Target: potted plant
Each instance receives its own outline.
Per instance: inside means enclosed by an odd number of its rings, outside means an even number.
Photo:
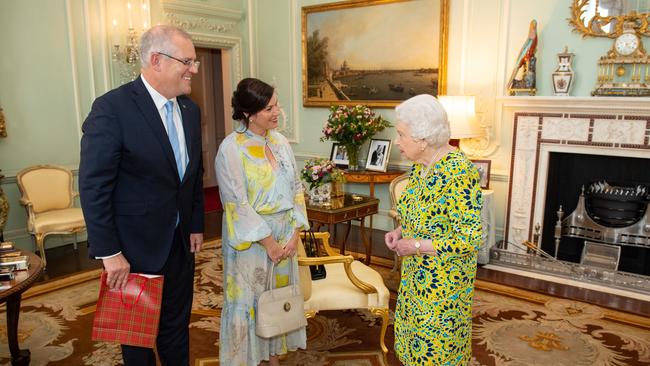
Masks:
[[[349,107],[344,105],[330,106],[330,114],[326,123],[322,131],[324,136],[321,137],[320,141],[330,140],[337,141],[345,148],[348,155],[349,163],[349,170],[358,170],[358,155],[360,147],[376,133],[392,126],[389,122],[373,111],[368,106],[362,105],[358,105]]]
[[[305,166],[301,171],[302,179],[307,183],[309,188],[308,192],[311,201],[326,201],[333,197],[337,197],[343,195],[342,184],[345,181],[343,171],[337,167],[331,160],[322,159],[310,159],[306,161]]]

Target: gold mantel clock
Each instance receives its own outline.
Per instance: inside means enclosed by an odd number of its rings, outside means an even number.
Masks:
[[[650,60],[642,42],[642,37],[650,37],[650,7],[647,2],[632,2],[593,0],[571,0],[571,17],[569,21],[575,31],[582,33],[582,37],[606,37],[614,40],[613,46],[605,55],[599,58],[596,85],[591,94],[602,96],[650,96]]]
[[[650,96],[650,58],[643,46],[641,39],[635,30],[632,23],[626,23],[623,27],[623,32],[616,37],[611,50],[605,55],[600,58],[598,62],[598,72],[596,88],[592,91],[592,95],[597,96]]]

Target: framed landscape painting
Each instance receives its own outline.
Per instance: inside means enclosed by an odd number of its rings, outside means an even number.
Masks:
[[[430,94],[435,96],[446,93],[446,77],[449,0],[355,0],[302,7],[302,78],[304,106],[329,106],[333,104],[344,104],[349,105],[364,104],[374,107],[393,107],[412,96],[419,94]]]

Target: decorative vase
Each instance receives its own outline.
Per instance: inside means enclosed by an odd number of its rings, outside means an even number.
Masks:
[[[574,72],[571,66],[574,55],[573,53],[568,52],[568,48],[565,45],[564,52],[558,53],[558,67],[552,74],[553,87],[555,96],[569,96],[573,85],[574,77]]]
[[[312,188],[309,191],[309,198],[310,202],[325,202],[329,201],[331,197],[332,185],[331,183],[325,183]]]
[[[358,157],[360,146],[356,145],[345,145],[346,151],[348,155],[348,170],[351,171],[357,171],[361,170],[358,163]]]

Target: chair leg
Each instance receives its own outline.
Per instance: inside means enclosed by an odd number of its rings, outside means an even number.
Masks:
[[[389,320],[389,308],[371,308],[370,310],[372,314],[377,315],[382,317],[382,326],[380,334],[380,345],[385,357],[388,353],[388,349],[385,343],[385,336]]]
[[[43,268],[45,271],[46,267],[46,263],[47,265],[46,259],[44,245],[44,235],[42,234],[36,234],[35,236],[36,240],[36,244],[38,248],[40,255],[41,258],[43,262]]]
[[[77,233],[74,233],[74,240],[73,247],[76,252],[78,249],[78,244]]]

